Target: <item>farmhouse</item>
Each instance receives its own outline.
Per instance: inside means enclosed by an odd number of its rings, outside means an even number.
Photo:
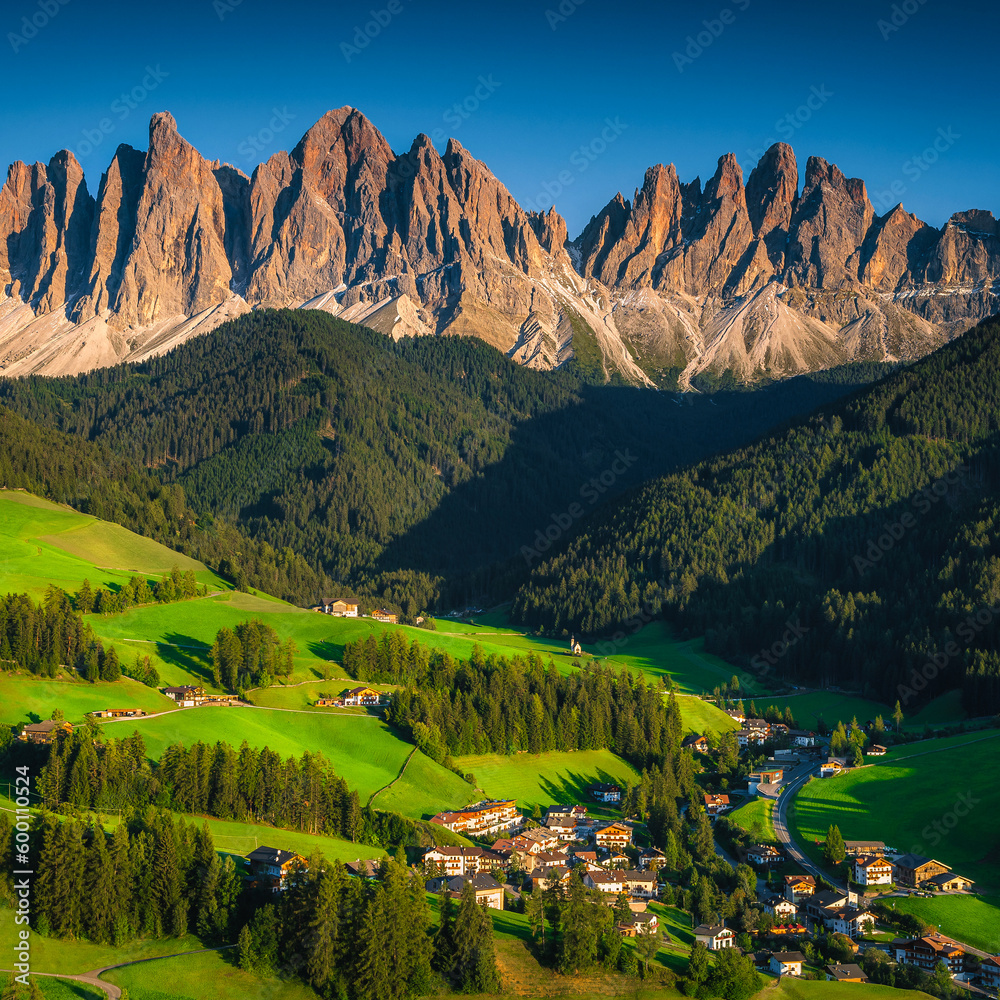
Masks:
[[[736,733],[738,744],[741,748],[745,748],[751,745],[761,745],[767,741],[767,730],[756,728],[746,728],[737,731]]]
[[[789,918],[797,915],[798,908],[796,904],[790,900],[782,896],[774,896],[764,900],[764,905],[767,910],[780,920]]]
[[[484,904],[489,908],[503,910],[503,887],[489,874],[481,873],[474,876],[468,875],[455,877],[446,882],[447,889],[454,897],[460,897],[466,883],[470,883],[474,890],[477,904]]]
[[[424,853],[422,859],[426,872],[439,868],[443,874],[451,877],[468,874],[476,874],[480,869],[484,852],[481,848],[469,847],[433,846]]]
[[[749,864],[759,866],[764,866],[781,863],[783,856],[781,852],[771,845],[756,845],[747,851],[747,860]]]
[[[828,761],[820,765],[820,778],[827,778],[835,776],[843,769],[840,763],[829,759]]]
[[[897,940],[893,942],[896,960],[900,964],[914,965],[931,973],[942,961],[952,975],[964,972],[966,963],[966,953],[959,943],[938,933],[908,940]]]
[[[847,983],[867,983],[868,979],[862,969],[856,964],[832,964],[826,967],[826,977],[827,981]]]
[[[338,617],[349,617],[356,618],[359,614],[359,605],[354,601],[341,598],[334,599],[330,598],[323,598],[320,606],[316,609],[323,613]]]
[[[144,717],[147,713],[142,709],[106,709],[92,713],[99,718],[107,718],[111,719]]]
[[[468,806],[463,810],[442,812],[433,817],[430,822],[438,824],[453,832],[466,834],[472,836],[486,836],[500,832],[514,830],[523,825],[523,817],[518,811],[514,800],[488,800]]]
[[[822,920],[826,909],[834,909],[848,905],[848,894],[837,890],[827,890],[822,892],[817,892],[806,898],[805,905],[806,914],[816,920]]]
[[[877,744],[873,744],[866,752],[866,756],[884,756],[887,751],[887,747]]]
[[[252,875],[259,885],[268,885],[276,892],[286,887],[286,880],[295,869],[306,866],[305,859],[296,853],[262,845],[246,856]]]
[[[714,925],[701,924],[694,929],[695,940],[702,943],[711,951],[718,951],[735,946],[736,933],[724,924]]]
[[[550,820],[563,820],[575,825],[576,822],[586,817],[587,813],[587,806],[583,805],[552,805],[546,811],[545,821],[548,826]]]
[[[634,870],[624,872],[627,891],[633,896],[651,900],[657,896],[658,880],[654,873]]]
[[[57,738],[60,733],[71,733],[73,728],[70,723],[57,720],[47,720],[39,723],[27,724],[23,726],[19,735],[19,740],[33,744],[50,744]]]
[[[847,840],[845,843],[845,851],[848,856],[864,855],[873,856],[883,856],[886,850],[886,846],[884,842],[872,840]]]
[[[370,859],[356,859],[355,861],[346,863],[345,867],[349,875],[369,880],[374,880],[379,876],[380,868],[380,863]]]
[[[343,707],[343,699],[341,698],[334,699],[330,698],[320,698],[314,703],[318,707]]]
[[[929,858],[913,854],[906,854],[895,859],[895,884],[916,888],[922,883],[940,874],[944,874],[950,871],[949,867]]]
[[[872,929],[875,924],[875,918],[872,913],[851,907],[827,907],[822,912],[820,918],[827,930],[833,933],[843,934],[852,939],[863,935]]]
[[[682,748],[687,748],[702,753],[708,753],[710,748],[705,735],[693,734],[686,737],[682,743]]]
[[[632,829],[620,823],[612,823],[605,826],[597,828],[594,835],[595,842],[598,846],[607,848],[616,847],[624,847],[631,843],[632,837]]]
[[[971,889],[974,883],[969,879],[951,872],[947,872],[934,876],[923,883],[926,888],[938,891],[967,891]]]
[[[398,624],[398,615],[381,609],[377,609],[372,612],[372,618],[380,622],[394,624]]]
[[[659,870],[665,864],[666,859],[662,852],[654,848],[647,848],[640,853],[639,858],[639,868],[644,870],[649,869]]]
[[[535,870],[531,876],[532,886],[544,891],[555,887],[568,881],[571,875],[571,869],[564,865],[556,865],[549,867],[541,867]]]
[[[891,884],[893,877],[893,865],[882,856],[873,856],[860,855],[855,857],[853,869],[855,882],[864,886]]]
[[[619,870],[596,872],[589,871],[584,874],[583,880],[585,887],[605,893],[619,894],[627,889],[625,873]]]
[[[177,704],[183,707],[191,707],[196,705],[204,699],[204,688],[200,686],[185,685],[176,687],[168,687],[164,689],[163,693],[174,700]]]
[[[812,896],[816,890],[816,881],[813,876],[805,875],[785,875],[784,880],[784,893],[786,898],[797,904],[807,897]]]
[[[730,807],[730,800],[728,794],[719,794],[705,793],[704,797],[705,803],[705,811],[710,816],[715,816],[719,814]]]
[[[344,706],[379,706],[381,697],[379,692],[367,687],[362,686],[344,692],[341,697],[341,701]]]
[[[620,803],[621,799],[621,789],[618,785],[606,783],[597,783],[589,787],[588,791],[595,800],[606,803]]]
[[[632,915],[617,924],[617,928],[624,937],[634,937],[640,933],[652,933],[657,929],[658,921],[656,914],[649,912],[639,912]]]
[[[805,961],[804,955],[798,952],[777,952],[772,954],[770,961],[770,971],[776,975],[801,976],[802,972],[802,966]]]

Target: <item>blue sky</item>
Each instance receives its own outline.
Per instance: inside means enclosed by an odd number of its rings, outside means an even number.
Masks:
[[[866,181],[876,207],[884,211],[897,202],[936,226],[953,212],[975,207],[1000,213],[1000,152],[991,49],[1000,27],[1000,14],[990,2],[849,0],[820,4],[742,0],[653,4],[624,0],[513,0],[503,3],[442,3],[431,0],[375,0],[316,3],[305,0],[179,0],[150,4],[88,0],[11,0],[1,13],[0,76],[6,95],[0,161],[47,159],[59,148],[72,148],[83,163],[92,192],[119,142],[145,149],[149,114],[170,109],[182,133],[205,155],[233,163],[247,172],[277,149],[290,148],[325,110],[349,104],[362,109],[398,152],[407,149],[417,133],[426,131],[442,147],[450,134],[488,164],[518,199],[535,207],[556,203],[574,236],[619,189],[629,198],[651,164],[674,162],[682,179],[711,176],[720,154],[733,151],[747,172],[770,141],[790,141],[803,174],[807,155],[820,155]]]

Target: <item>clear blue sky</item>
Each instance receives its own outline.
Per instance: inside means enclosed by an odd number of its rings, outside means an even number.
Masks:
[[[720,154],[733,150],[747,173],[758,152],[777,138],[792,142],[803,173],[807,155],[820,155],[865,180],[880,210],[897,202],[937,226],[953,212],[978,207],[1000,214],[1000,153],[993,58],[1000,18],[995,3],[930,0],[813,3],[755,0],[641,4],[635,0],[509,0],[503,3],[443,3],[432,0],[348,0],[318,3],[307,0],[176,0],[143,4],[122,0],[11,0],[0,14],[5,127],[0,132],[0,161],[46,159],[63,146],[78,152],[93,192],[119,141],[145,149],[149,114],[170,109],[182,134],[207,156],[233,163],[248,172],[278,148],[291,149],[308,126],[329,108],[352,104],[369,116],[397,151],[406,150],[418,132],[430,133],[441,149],[450,134],[488,164],[521,202],[557,204],[573,235],[619,190],[630,198],[648,165],[674,162],[682,179],[711,176]],[[915,160],[938,139],[933,164]]]

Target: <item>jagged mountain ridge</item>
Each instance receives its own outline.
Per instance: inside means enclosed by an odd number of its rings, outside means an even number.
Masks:
[[[802,194],[793,152],[785,145],[772,146],[745,184],[737,161],[727,154],[708,183],[680,183],[673,167],[653,167],[631,203],[617,196],[572,244],[559,214],[525,212],[495,176],[453,139],[442,156],[424,134],[398,156],[368,119],[352,107],[324,114],[291,152],[277,152],[248,177],[234,167],[206,160],[182,137],[168,112],[152,116],[146,153],[121,145],[92,196],[79,163],[65,150],[46,165],[14,163],[0,192],[0,373],[67,374],[155,355],[254,307],[287,306],[322,309],[393,336],[468,334],[479,336],[524,365],[555,368],[584,348],[610,371],[638,383],[656,381],[666,369],[682,370],[682,385],[701,370],[730,368],[745,379],[813,370],[848,360],[918,357],[996,309],[1000,248],[996,222],[988,212],[963,213],[938,232],[900,209],[876,217],[863,185],[818,158],[809,159]]]

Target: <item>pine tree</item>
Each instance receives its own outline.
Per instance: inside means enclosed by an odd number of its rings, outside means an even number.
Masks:
[[[829,828],[824,847],[824,858],[829,864],[836,865],[844,861],[846,855],[846,851],[843,839],[838,826],[831,824]]]

